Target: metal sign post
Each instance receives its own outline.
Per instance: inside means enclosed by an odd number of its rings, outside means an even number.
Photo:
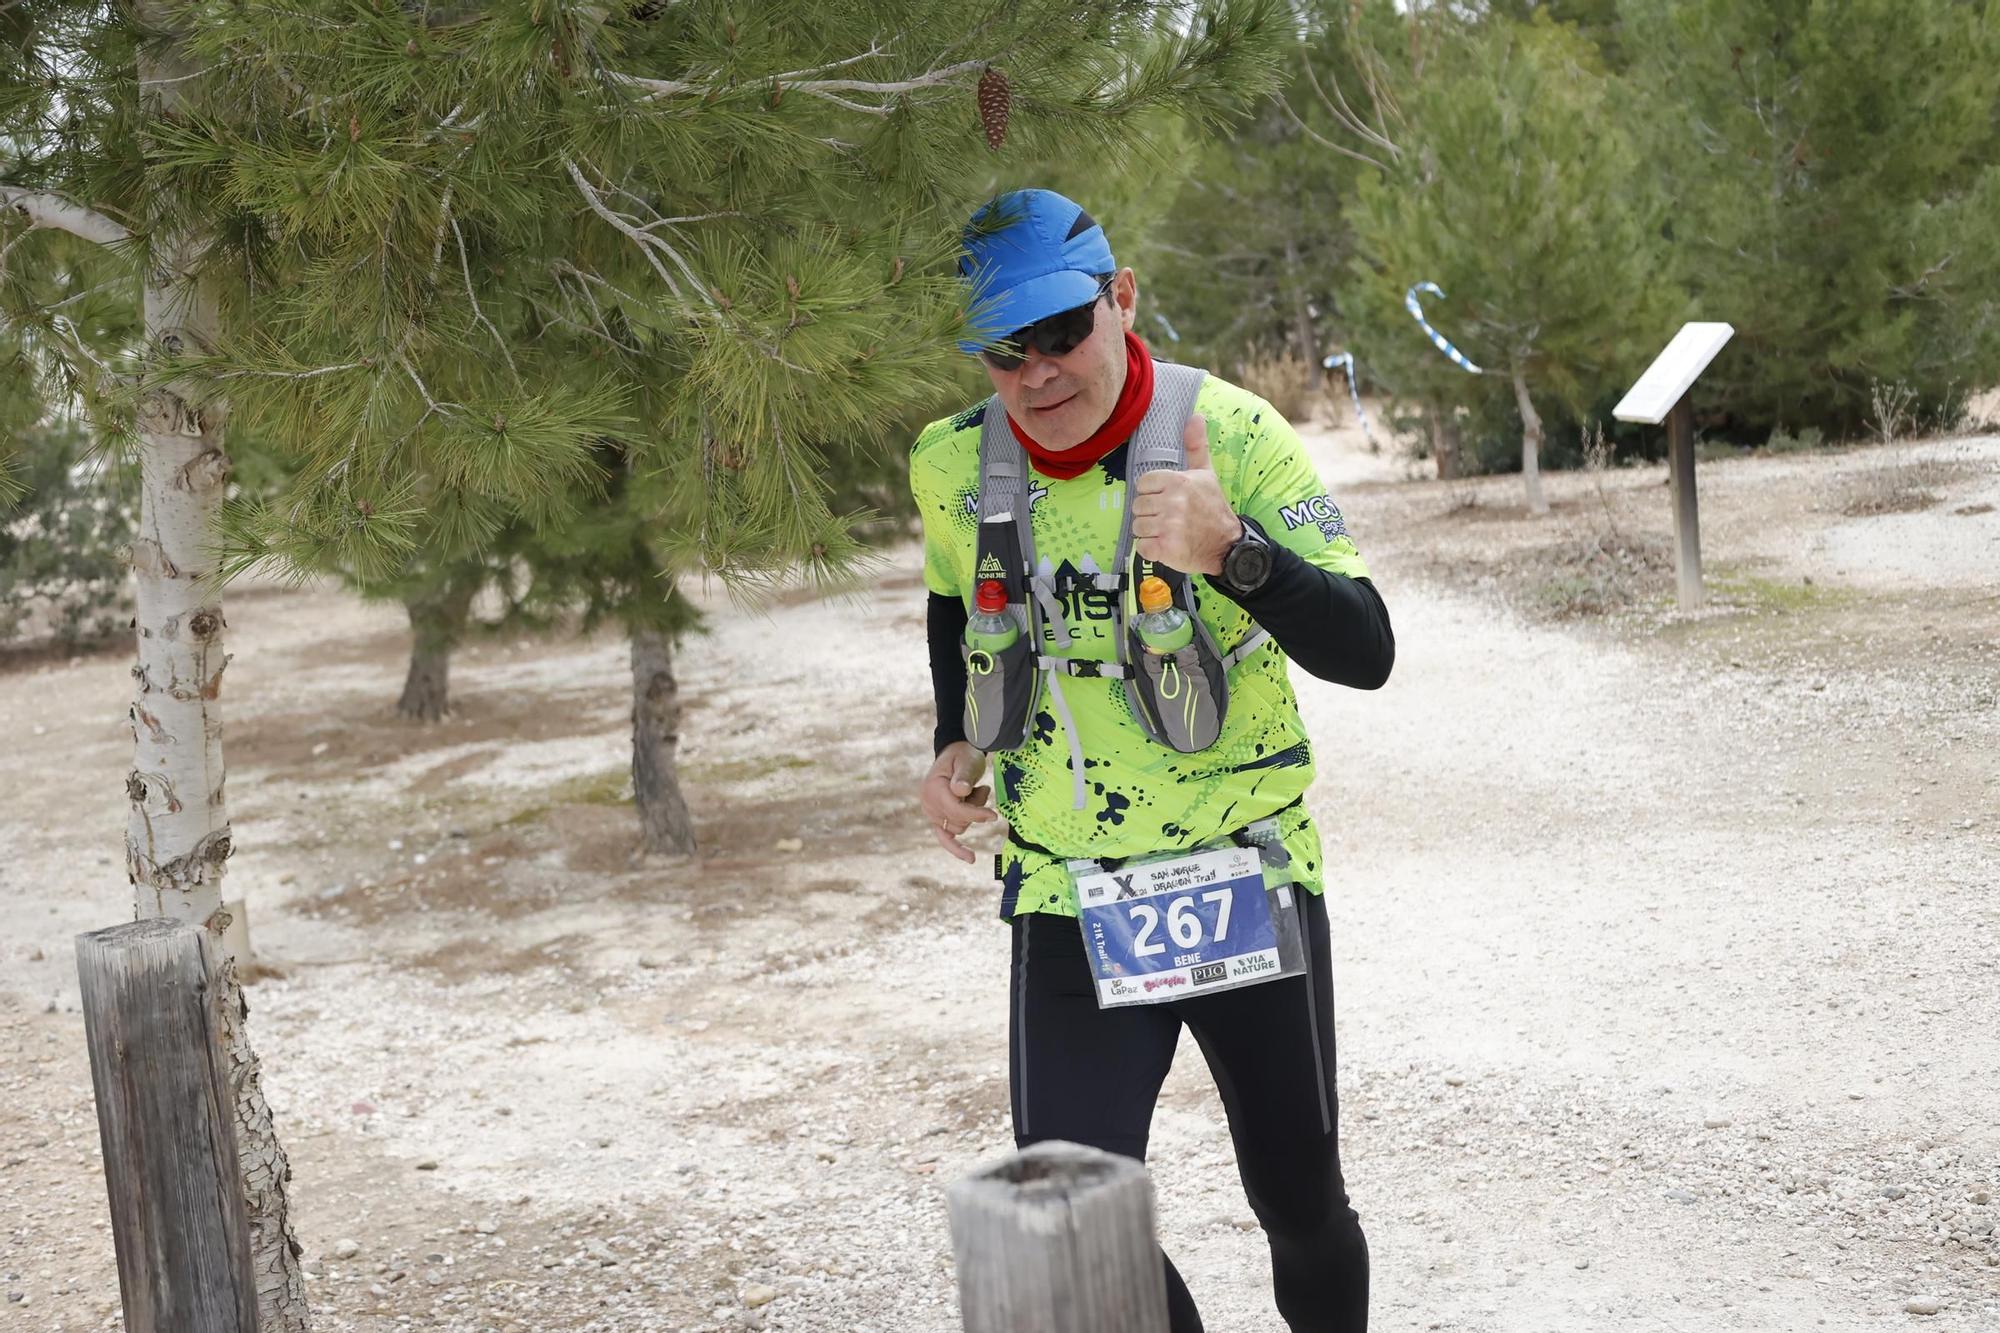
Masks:
[[[1616,420],[1668,427],[1670,475],[1675,516],[1678,598],[1682,610],[1697,610],[1703,603],[1692,411],[1688,396],[1692,385],[1734,333],[1728,323],[1689,322],[1679,332],[1613,410]]]

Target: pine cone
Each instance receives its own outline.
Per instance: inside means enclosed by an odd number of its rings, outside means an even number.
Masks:
[[[1011,93],[1007,76],[1001,70],[988,68],[977,83],[978,108],[990,149],[997,151],[1004,141],[1011,104]]]

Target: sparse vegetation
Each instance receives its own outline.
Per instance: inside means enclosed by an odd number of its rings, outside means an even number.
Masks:
[[[110,460],[101,452],[93,454],[82,427],[70,424],[26,431],[17,444],[21,454],[16,482],[25,489],[18,508],[0,511],[0,645],[49,644],[72,652],[110,638],[130,615],[124,549],[132,534],[132,507],[120,492]]]
[[[780,772],[814,767],[811,759],[796,754],[775,754],[731,759],[697,760],[684,764],[684,775],[691,780],[714,783],[751,781]]]
[[[1905,450],[1904,456],[1886,465],[1863,473],[1846,483],[1838,509],[1845,516],[1857,517],[1918,512],[1940,503],[1942,489],[1963,474],[1963,467],[1948,460],[1914,455]]]
[[[1789,454],[1809,451],[1820,448],[1824,442],[1824,435],[1820,428],[1813,426],[1805,426],[1794,432],[1781,426],[1773,430],[1762,447],[1768,452],[1775,454]]]
[[[1242,363],[1239,374],[1242,385],[1265,399],[1289,422],[1307,421],[1318,396],[1311,387],[1311,367],[1306,360],[1289,348],[1274,354],[1256,354]]]
[[[1851,594],[1815,582],[1808,576],[1803,581],[1795,582],[1742,573],[1725,566],[1709,569],[1707,580],[1716,601],[1762,612],[1795,613],[1838,604],[1851,598]]]
[[[1907,434],[1915,421],[1916,393],[1900,380],[1887,385],[1878,380],[1872,383],[1868,424],[1878,443],[1887,446],[1895,444]]]
[[[1674,568],[1671,541],[1651,535],[1624,536],[1613,530],[1598,530],[1544,547],[1529,554],[1528,560],[1543,573],[1530,586],[1531,608],[1554,619],[1569,619],[1605,615],[1636,607],[1665,588]]]

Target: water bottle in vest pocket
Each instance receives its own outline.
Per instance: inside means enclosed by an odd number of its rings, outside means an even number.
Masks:
[[[1186,754],[1212,746],[1219,736],[1228,705],[1228,683],[1223,657],[1206,625],[1188,605],[1185,578],[1175,573],[1174,582],[1155,574],[1138,583],[1139,614],[1128,618],[1129,674],[1124,683],[1127,699],[1136,720],[1150,738]]]
[[[960,649],[968,673],[963,718],[965,736],[974,747],[985,752],[1013,750],[1023,741],[1034,697],[1035,675],[1032,636],[1025,631],[1029,619],[1021,580],[1018,537],[1010,514],[993,515],[981,523],[977,553],[975,602]]]

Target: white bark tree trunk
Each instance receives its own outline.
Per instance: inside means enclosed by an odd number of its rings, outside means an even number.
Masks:
[[[225,863],[233,848],[225,799],[220,690],[228,659],[220,592],[208,583],[214,569],[212,542],[230,468],[222,442],[223,404],[194,402],[185,384],[151,382],[139,403],[142,491],[139,527],[133,545],[137,648],[134,697],[129,712],[136,754],[128,781],[127,865],[138,917],[177,917],[204,926],[213,935],[220,965],[215,997],[236,1097],[236,1135],[251,1226],[260,1333],[304,1333],[310,1323],[286,1191],[290,1170],[261,1090],[260,1064],[248,1043],[238,960],[228,954],[223,935],[230,918],[221,905]],[[144,326],[150,355],[171,355],[212,345],[219,316],[213,292],[190,278],[206,243],[198,234],[153,235],[143,294]],[[149,113],[172,117],[191,68],[148,47],[137,67]],[[140,9],[141,22],[156,27],[167,21],[155,4]]]
[[[1538,515],[1549,513],[1549,506],[1544,496],[1539,473],[1539,451],[1543,438],[1543,426],[1530,397],[1522,363],[1517,359],[1512,368],[1512,382],[1523,424],[1522,451],[1522,470],[1528,506],[1531,512]]]

